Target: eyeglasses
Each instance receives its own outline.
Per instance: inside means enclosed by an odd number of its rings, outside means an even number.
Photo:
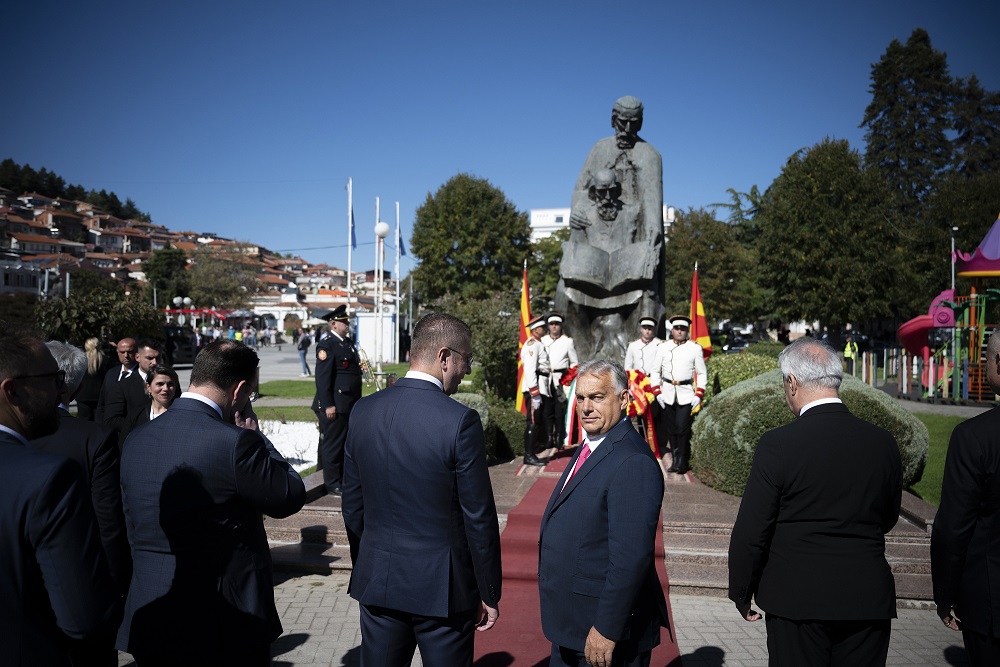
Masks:
[[[449,347],[445,348],[462,357],[471,369],[473,362],[474,357],[471,353],[467,356],[461,352],[452,348]]]
[[[251,402],[256,402],[260,397],[260,393],[256,390],[252,391],[248,394],[248,400]]]
[[[22,379],[42,378],[51,377],[56,378],[58,388],[64,387],[65,383],[66,372],[62,369],[52,372],[17,376],[10,378],[15,380]]]

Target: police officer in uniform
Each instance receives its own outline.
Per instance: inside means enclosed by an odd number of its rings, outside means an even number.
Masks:
[[[547,447],[548,433],[544,416],[544,406],[549,393],[548,381],[550,368],[546,350],[540,340],[545,329],[545,317],[537,317],[527,325],[530,336],[521,348],[520,357],[522,365],[522,376],[521,389],[527,410],[526,426],[524,440],[524,465],[544,466],[549,458],[538,457],[538,453]]]
[[[560,382],[563,376],[569,369],[578,365],[578,358],[573,339],[563,334],[562,326],[564,318],[558,313],[551,313],[546,320],[550,332],[540,340],[546,349],[551,369],[549,381],[551,401],[546,412],[546,421],[550,428],[551,445],[557,449],[563,449],[566,440],[565,423],[568,388],[562,386]]]
[[[321,318],[330,322],[331,333],[316,345],[316,393],[312,407],[319,419],[320,433],[318,452],[319,464],[323,471],[325,488],[328,494],[340,496],[344,462],[343,457],[351,410],[354,404],[362,395],[362,378],[358,354],[350,337],[346,306],[342,305]]]
[[[691,320],[684,316],[674,316],[670,318],[671,330],[670,339],[658,346],[651,375],[651,383],[657,396],[657,401],[663,410],[662,423],[670,441],[673,457],[669,472],[685,474],[689,468],[690,441],[692,416],[690,411],[700,403],[705,391],[707,374],[702,347],[688,338]]]

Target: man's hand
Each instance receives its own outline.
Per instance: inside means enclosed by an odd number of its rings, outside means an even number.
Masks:
[[[332,421],[336,419],[336,410],[335,406],[331,406],[325,409],[325,416],[328,421]]]
[[[584,650],[584,654],[586,662],[593,667],[610,667],[616,642],[606,638],[594,627],[592,627],[587,637]]]
[[[234,423],[239,427],[249,430],[258,431],[258,422],[257,417],[252,408],[252,404],[248,402],[244,412],[237,410],[234,413]]]
[[[534,396],[531,400],[532,409],[535,410],[540,409],[542,401],[541,396]]]
[[[937,610],[938,616],[941,618],[945,625],[947,627],[954,631],[958,631],[962,628],[959,619],[954,616],[952,608],[938,605]]]
[[[736,607],[743,619],[750,622],[759,621],[763,616],[758,612],[752,609],[750,601],[745,603],[736,603]]]
[[[494,608],[481,601],[476,620],[476,630],[481,632],[491,629],[495,624],[499,616],[498,608]]]
[[[667,403],[666,398],[663,394],[657,394],[656,398],[657,403],[662,407],[660,408],[665,408]]]
[[[695,395],[692,400],[691,406],[691,410],[695,408],[702,402],[702,398],[699,396]]]

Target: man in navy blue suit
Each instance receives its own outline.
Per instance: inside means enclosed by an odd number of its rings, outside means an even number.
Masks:
[[[471,331],[464,322],[444,313],[431,313],[418,322],[413,333],[410,371],[391,387],[358,401],[353,408],[346,447],[342,506],[354,563],[349,592],[361,605],[361,665],[409,666],[417,645],[425,665],[472,665],[475,630],[486,631],[496,623],[501,592],[501,569],[498,521],[486,460],[482,424],[477,412],[450,398],[472,365]]]
[[[257,389],[257,352],[239,342],[224,340],[211,343],[195,359],[189,388],[161,416],[133,430],[122,453],[121,484],[129,540],[133,551],[134,573],[118,638],[118,648],[133,654],[139,667],[166,665],[206,665],[261,666],[269,664],[269,644],[282,633],[274,601],[271,560],[261,515],[283,518],[297,512],[306,501],[302,479],[259,432],[250,402]]]
[[[647,445],[625,416],[628,403],[627,372],[614,361],[596,360],[580,365],[575,394],[576,409],[587,436],[557,485],[542,517],[539,546],[539,585],[542,625],[545,636],[552,642],[550,666],[648,667],[652,650],[660,641],[660,627],[668,627],[667,605],[654,567],[654,550],[664,489],[662,470]]]
[[[0,630],[0,665],[24,665],[69,666],[69,639],[81,642],[97,640],[113,632],[120,611],[97,533],[82,471],[72,460],[30,447],[29,440],[53,433],[59,427],[58,398],[64,375],[40,339],[0,321]]]

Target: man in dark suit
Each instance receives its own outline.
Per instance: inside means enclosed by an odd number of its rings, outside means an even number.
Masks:
[[[940,505],[934,520],[931,547],[933,590],[939,616],[951,630],[961,630],[970,662],[974,667],[1000,665],[1000,578],[996,574],[1000,566],[1000,553],[995,547],[1000,536],[1000,409],[995,409],[959,424],[953,431],[947,453]],[[987,379],[995,392],[1000,393],[1000,334],[994,332],[989,339],[986,360]]]
[[[0,629],[0,665],[70,666],[68,639],[83,642],[98,639],[113,631],[120,616],[114,589],[110,579],[79,466],[67,458],[32,448],[28,441],[51,434],[59,427],[58,399],[63,373],[39,338],[0,321]]]
[[[282,633],[274,601],[271,561],[261,515],[284,518],[298,511],[306,501],[302,479],[259,432],[250,402],[257,386],[257,354],[241,343],[224,339],[210,344],[195,358],[189,387],[164,414],[133,431],[122,453],[121,483],[129,540],[133,549],[134,572],[118,637],[118,648],[133,654],[139,667],[166,665],[269,665],[269,644]]]
[[[890,433],[853,416],[837,396],[844,372],[838,354],[825,343],[801,338],[784,349],[779,357],[786,402],[798,419],[763,435],[757,446],[750,475],[732,533],[729,554],[729,595],[743,619],[756,622],[762,616],[751,608],[752,596],[766,613],[767,646],[770,666],[839,665],[854,667],[885,664],[889,644],[891,619],[896,616],[894,580],[885,556],[885,535],[898,521],[902,481],[901,462],[897,444]]]
[[[115,347],[119,362],[106,373],[103,379],[97,407],[95,411],[94,420],[98,423],[104,423],[104,414],[108,397],[114,385],[132,374],[137,366],[136,356],[137,352],[137,343],[134,338],[128,337],[119,341]]]
[[[579,366],[574,403],[587,436],[556,486],[542,517],[539,545],[539,588],[543,634],[552,642],[550,666],[649,666],[652,649],[660,642],[660,627],[669,627],[664,595],[655,570],[654,550],[664,489],[663,474],[659,464],[626,415],[628,402],[627,373],[617,361],[593,360]]]
[[[125,426],[129,415],[149,402],[149,396],[146,392],[146,378],[152,367],[158,363],[162,355],[161,343],[151,339],[144,339],[137,345],[137,367],[118,382],[111,385],[106,401],[104,412],[104,423],[119,434]],[[125,444],[121,441],[120,446]]]
[[[489,630],[496,622],[501,591],[501,571],[498,520],[487,467],[481,419],[475,411],[449,398],[472,367],[471,331],[465,323],[444,313],[433,313],[420,320],[414,329],[410,371],[391,387],[360,400],[354,408],[346,449],[342,508],[354,565],[349,592],[361,605],[362,665],[408,666],[418,645],[424,665],[472,665],[474,630]]]
[[[320,422],[320,435],[318,449],[318,459],[324,475],[324,484],[328,494],[341,496],[344,462],[344,446],[346,442],[351,411],[355,403],[362,396],[362,381],[358,354],[349,335],[349,319],[346,308],[343,304],[323,317],[330,323],[332,333],[321,340],[316,347],[316,393],[312,407]]]

